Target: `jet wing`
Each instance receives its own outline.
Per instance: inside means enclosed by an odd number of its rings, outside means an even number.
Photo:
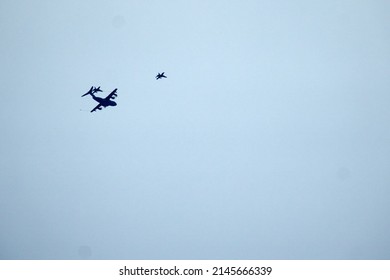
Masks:
[[[82,97],[86,96],[86,95],[94,93],[93,92],[93,85],[90,90],[86,93],[81,96]]]
[[[102,107],[104,107],[100,104],[98,104],[95,108],[90,111],[91,113],[97,110],[102,110]]]
[[[106,100],[115,99],[117,96],[116,91],[117,93],[117,89],[115,89],[105,98]]]

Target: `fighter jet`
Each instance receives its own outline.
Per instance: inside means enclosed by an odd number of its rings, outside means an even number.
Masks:
[[[88,92],[81,96],[91,95],[93,99],[99,103],[95,108],[90,111],[91,113],[97,110],[101,110],[106,107],[109,106],[116,106],[117,104],[117,103],[113,101],[111,101],[117,97],[116,91],[117,93],[117,89],[115,89],[105,98],[97,97],[94,95],[96,88],[92,87],[91,88]],[[99,86],[97,91],[101,91]]]
[[[98,92],[102,92],[101,88],[100,90],[100,85],[99,87],[95,88],[97,87],[94,87],[93,92],[94,93]]]
[[[158,73],[156,76],[156,80],[163,78],[167,78],[164,74],[165,72],[160,73],[162,74]]]

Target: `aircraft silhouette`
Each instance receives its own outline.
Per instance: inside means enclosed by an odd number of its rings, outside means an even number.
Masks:
[[[98,92],[102,92],[101,88],[100,90],[100,85],[99,87],[95,88],[97,87],[94,87],[93,92],[94,93]]]
[[[160,73],[162,74],[158,73],[156,76],[156,80],[163,78],[167,78],[164,74],[165,72]]]
[[[91,113],[97,110],[101,110],[106,107],[109,106],[115,106],[118,104],[110,99],[115,99],[117,96],[116,91],[117,93],[117,88],[112,91],[106,98],[97,97],[93,94],[97,91],[101,91],[99,86],[99,88],[97,88],[91,87],[89,91],[83,95],[81,96],[91,95],[93,99],[99,103],[95,108],[90,111]]]

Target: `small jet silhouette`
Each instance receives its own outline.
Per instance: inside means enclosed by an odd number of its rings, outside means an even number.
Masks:
[[[99,87],[95,88],[97,87],[94,87],[93,92],[94,93],[98,92],[102,92],[101,88],[100,90],[100,85]]]
[[[160,73],[162,74],[158,73],[156,76],[156,80],[163,78],[167,78],[164,74],[165,72]]]
[[[93,99],[99,103],[95,108],[90,111],[91,113],[97,110],[101,110],[106,107],[109,106],[115,106],[118,104],[116,103],[117,102],[111,101],[117,97],[116,91],[117,93],[117,89],[115,89],[105,98],[97,97],[93,94],[97,91],[101,91],[99,86],[99,88],[90,87],[92,88],[88,91],[88,92],[81,96],[91,95]]]

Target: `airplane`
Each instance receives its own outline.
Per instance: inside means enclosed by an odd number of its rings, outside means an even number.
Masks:
[[[102,91],[100,88],[100,86],[98,87],[96,89],[96,86],[93,90],[93,93],[99,92],[103,92]]]
[[[106,98],[97,97],[94,95],[96,88],[92,87],[91,88],[88,92],[81,96],[91,95],[93,99],[99,103],[95,108],[90,111],[91,113],[97,110],[101,110],[106,107],[109,106],[116,106],[117,104],[117,103],[113,101],[111,101],[117,97],[116,91],[117,93],[117,88],[112,91]],[[100,86],[99,89],[100,91]]]
[[[156,80],[163,78],[167,78],[164,74],[165,72],[160,73],[162,74],[158,73],[156,76]]]

